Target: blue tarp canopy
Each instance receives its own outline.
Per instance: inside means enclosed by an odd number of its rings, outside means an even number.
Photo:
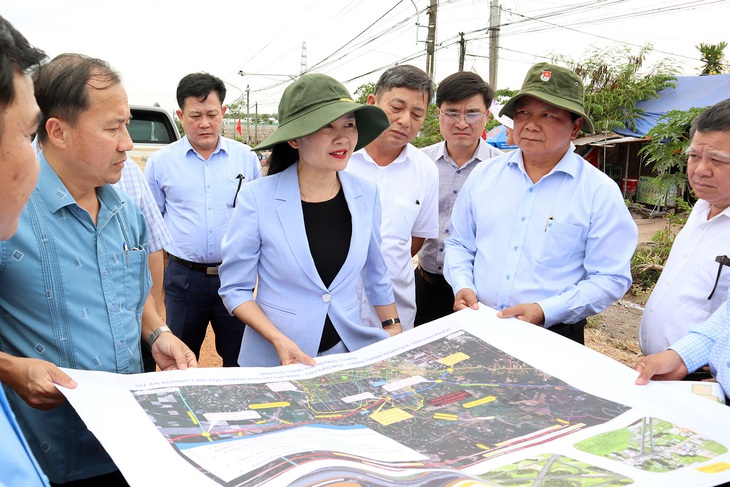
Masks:
[[[488,131],[486,135],[486,142],[490,144],[499,149],[517,149],[517,146],[509,145],[507,144],[506,129],[505,125],[497,125]]]
[[[635,132],[628,128],[621,128],[613,130],[617,133],[628,136],[643,137],[656,125],[660,117],[673,110],[688,110],[696,107],[700,108],[711,106],[723,100],[730,98],[730,74],[722,75],[698,76],[678,76],[675,82],[675,88],[668,88],[658,92],[659,98],[638,102],[637,106],[646,112],[635,120],[636,125]]]

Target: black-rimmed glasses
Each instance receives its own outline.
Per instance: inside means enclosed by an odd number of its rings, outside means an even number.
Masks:
[[[719,264],[718,270],[715,283],[711,292],[707,299],[710,300],[713,296],[717,288],[724,265],[730,267],[730,258],[725,255],[720,255],[715,258],[715,262],[718,262]]]

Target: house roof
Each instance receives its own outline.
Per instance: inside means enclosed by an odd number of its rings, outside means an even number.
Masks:
[[[700,76],[678,76],[674,88],[668,88],[658,92],[659,97],[655,99],[645,100],[637,103],[637,107],[643,109],[645,113],[636,119],[636,127],[633,131],[628,128],[615,129],[615,132],[626,136],[643,137],[656,125],[660,117],[673,110],[686,110],[697,107],[708,107],[730,97],[730,74],[722,75]]]

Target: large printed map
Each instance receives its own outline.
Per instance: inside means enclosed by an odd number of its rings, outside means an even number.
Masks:
[[[654,382],[645,386],[635,386],[636,372],[596,352],[532,324],[498,318],[495,310],[484,307],[457,313],[351,353],[318,358],[318,365],[259,368],[208,368],[130,375],[64,369],[79,385],[62,391],[132,486],[167,485],[198,487],[232,486],[349,487],[473,487],[518,485],[595,487],[599,485],[665,486],[670,485],[714,486],[730,480],[730,408],[682,390]]]
[[[312,379],[254,384],[199,385],[132,391],[136,399],[170,444],[195,466],[223,485],[256,485],[256,479],[268,479],[304,463],[334,457],[392,466],[461,469],[501,454],[559,437],[609,420],[630,409],[626,406],[587,394],[495,348],[467,332],[460,331],[390,358],[364,367],[327,374]],[[343,451],[330,441],[321,442],[323,428],[334,434],[363,437],[356,451]]]

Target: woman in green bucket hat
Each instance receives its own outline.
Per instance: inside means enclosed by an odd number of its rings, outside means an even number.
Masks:
[[[279,104],[279,128],[254,149],[272,149],[268,176],[242,186],[227,235],[223,238],[220,293],[228,310],[246,324],[238,361],[240,366],[271,366],[300,363],[314,365],[316,356],[355,350],[401,332],[388,272],[380,252],[380,201],[375,184],[343,171],[353,152],[368,144],[389,126],[387,115],[377,106],[356,104],[342,84],[326,75],[310,74],[301,77],[286,89]],[[356,284],[360,278],[383,323],[382,329],[361,325]]]

